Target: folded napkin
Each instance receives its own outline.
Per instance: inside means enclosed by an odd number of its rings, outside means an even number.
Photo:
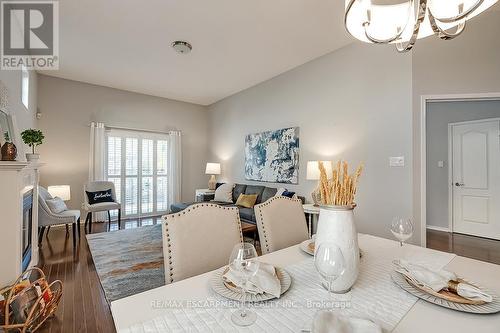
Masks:
[[[273,265],[260,262],[258,270],[256,274],[248,280],[245,287],[246,291],[252,294],[258,294],[267,293],[279,298],[281,293],[281,285],[279,280],[276,275],[276,271]],[[225,282],[230,282],[241,289],[242,283],[237,272],[235,272],[230,268],[222,277]]]
[[[314,318],[312,333],[382,333],[381,327],[375,323],[369,320],[360,318],[343,316],[336,315],[335,312],[329,311],[320,311]]]
[[[469,300],[478,301],[491,302],[493,297],[485,293],[478,288],[469,284],[462,282],[458,282],[458,279],[455,273],[444,270],[433,270],[423,266],[410,263],[404,260],[397,260],[393,262],[396,267],[395,270],[400,273],[411,279],[417,283],[425,287],[430,288],[436,292],[438,292],[444,289],[448,289]]]

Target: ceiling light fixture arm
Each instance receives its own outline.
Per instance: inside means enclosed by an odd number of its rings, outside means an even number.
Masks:
[[[464,30],[466,26],[466,22],[467,22],[464,18],[460,19],[463,20],[457,26],[455,31],[451,33],[440,27],[438,22],[442,22],[442,21],[434,17],[429,7],[428,11],[430,26],[431,24],[432,29],[436,35],[440,38],[444,40],[449,40],[454,38],[460,35]],[[459,8],[459,12],[462,13],[463,9],[463,4],[461,4]],[[460,17],[463,15],[459,15]],[[479,1],[482,2],[482,0]]]
[[[405,52],[411,50],[416,42],[421,25],[425,18],[427,7],[427,0],[419,0],[413,31],[412,35],[408,41],[403,43],[401,40],[396,43],[396,48],[400,53]]]
[[[458,15],[451,17],[439,18],[433,15],[434,19],[442,23],[456,23],[456,22],[464,19],[476,10],[483,4],[484,0],[477,0],[475,4],[465,11],[463,11],[463,2],[460,6],[461,8]],[[429,14],[431,14],[432,16],[431,9],[432,6],[429,6],[428,11],[429,9]]]

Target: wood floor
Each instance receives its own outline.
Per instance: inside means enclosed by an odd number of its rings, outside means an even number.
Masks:
[[[55,317],[49,320],[40,328],[39,332],[60,332],[64,333],[79,332],[102,332],[111,333],[116,331],[113,322],[109,306],[106,301],[103,291],[98,278],[82,225],[81,237],[74,251],[72,245],[71,230],[67,235],[65,228],[52,228],[47,236],[43,237],[42,246],[39,250],[39,266],[47,276],[49,281],[60,279],[63,283],[63,295]],[[140,220],[132,220],[122,221],[122,229],[128,229],[157,223],[158,218],[147,218]],[[108,224],[102,223],[94,223],[92,233],[106,232]],[[118,224],[112,223],[111,230],[118,230]]]
[[[460,234],[455,234],[444,232],[431,230],[427,230],[427,247],[441,251],[454,253],[458,255],[471,258],[496,264],[500,264],[500,241]]]
[[[76,251],[72,247],[71,232],[67,235],[64,228],[53,228],[48,235],[44,237],[40,253],[39,267],[47,274],[49,282],[57,279],[61,280],[64,286],[62,299],[55,317],[48,321],[41,327],[40,332],[100,332],[113,333],[115,329],[109,306],[106,301],[94,265],[82,227],[82,236],[77,244]],[[500,241],[486,239],[456,234],[452,235],[447,233],[428,230],[427,235],[427,246],[434,249],[454,253],[463,256],[500,264]],[[158,223],[158,218],[150,218],[146,219],[122,221],[122,229],[128,229]],[[106,232],[107,225],[103,223],[95,223],[93,227],[93,233]],[[111,230],[118,230],[117,223],[111,224]]]

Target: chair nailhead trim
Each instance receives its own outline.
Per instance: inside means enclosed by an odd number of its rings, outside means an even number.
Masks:
[[[186,214],[186,213],[199,207],[212,207],[220,209],[229,210],[233,210],[235,213],[235,222],[238,226],[240,242],[243,243],[243,239],[241,223],[239,216],[239,212],[237,207],[227,207],[215,204],[205,204],[201,203],[190,206],[181,212],[177,213],[170,214],[162,216],[162,218],[164,221],[167,239],[167,246],[169,255],[168,260],[169,258],[169,283],[174,282],[173,275],[172,257],[170,254],[172,253],[171,248],[168,220],[175,217],[179,217]]]
[[[259,204],[254,207],[258,209],[261,220],[261,227],[264,238],[265,247],[268,252],[270,251],[267,236],[266,230],[265,229],[263,216],[261,208],[267,206],[271,203],[276,200],[281,200],[296,201],[302,203],[301,199],[296,198],[296,199],[291,198],[282,196],[276,196],[263,203]]]

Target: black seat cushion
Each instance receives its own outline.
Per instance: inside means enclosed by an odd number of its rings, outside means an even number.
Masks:
[[[273,188],[265,187],[262,194],[261,201],[262,203],[265,202],[276,195],[277,191],[277,188]]]
[[[255,204],[258,204],[262,202],[262,195],[265,188],[265,186],[253,185],[247,185],[245,190],[245,194],[257,194],[257,199]]]
[[[240,195],[241,194],[245,193],[245,192],[247,185],[243,184],[235,184],[235,185],[233,189],[233,196],[232,196],[234,204],[236,202]]]
[[[247,208],[239,206],[238,205],[240,217],[241,220],[245,220],[245,222],[249,222],[255,224],[256,219],[255,217],[255,213],[253,208]]]

